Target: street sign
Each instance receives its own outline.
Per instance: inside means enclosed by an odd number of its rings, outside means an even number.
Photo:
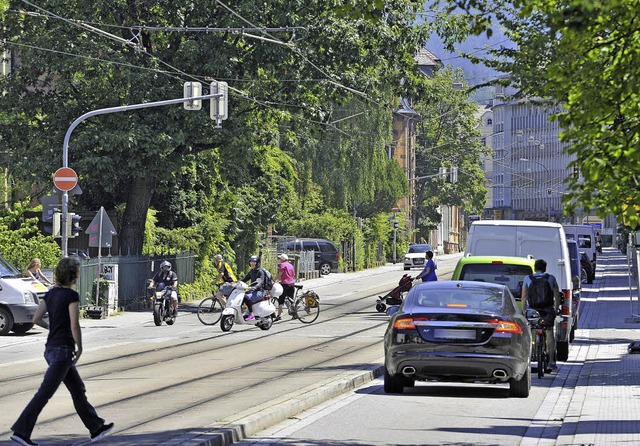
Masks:
[[[62,167],[57,170],[54,174],[54,184],[59,190],[64,191],[69,191],[75,188],[78,181],[78,177],[76,173],[73,169],[66,167]]]
[[[103,207],[102,206],[85,231],[85,233],[89,235],[89,246],[94,247],[107,248],[112,246],[112,236],[118,234],[114,226]]]
[[[393,207],[391,210],[391,212],[396,213],[401,211],[402,210],[398,207]]]

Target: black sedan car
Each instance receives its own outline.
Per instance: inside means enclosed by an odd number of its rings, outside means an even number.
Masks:
[[[517,306],[513,296],[505,285],[468,281],[439,281],[423,283],[413,287],[396,313],[391,316],[384,338],[385,361],[384,390],[388,393],[402,393],[405,387],[412,387],[416,380],[428,381],[510,383],[510,396],[525,398],[529,396],[531,384],[530,364],[531,350],[531,331],[526,319]]]

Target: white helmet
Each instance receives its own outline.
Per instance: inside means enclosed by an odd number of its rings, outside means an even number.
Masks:
[[[274,283],[270,293],[272,297],[279,297],[283,292],[283,288],[281,284],[279,283]]]
[[[288,255],[284,253],[279,253],[281,254],[278,254],[277,258],[281,259],[285,261],[288,261]]]

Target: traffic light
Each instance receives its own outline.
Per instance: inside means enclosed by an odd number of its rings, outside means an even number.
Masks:
[[[73,238],[79,235],[82,230],[80,224],[81,216],[70,212],[67,216],[67,234],[69,238]]]
[[[44,213],[42,218],[44,225],[44,231],[52,234],[56,238],[61,236],[60,231],[61,212],[56,212],[49,214]]]
[[[226,82],[212,82],[210,85],[210,93],[220,93],[224,96],[210,99],[210,118],[219,124],[221,120],[226,120],[228,116],[228,86]]]

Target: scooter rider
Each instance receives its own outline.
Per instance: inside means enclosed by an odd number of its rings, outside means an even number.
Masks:
[[[163,288],[168,286],[172,287],[171,295],[173,311],[173,316],[176,317],[177,313],[178,300],[177,293],[178,278],[176,273],[171,270],[172,266],[170,262],[165,260],[160,265],[161,269],[154,276],[148,288],[154,288],[156,284],[161,285]]]
[[[253,311],[253,303],[258,302],[264,298],[263,286],[265,279],[265,273],[263,268],[259,264],[259,256],[254,255],[250,257],[249,261],[251,268],[242,281],[250,284],[249,291],[245,294],[243,302],[247,305],[250,314],[244,319],[248,321],[255,319]]]

